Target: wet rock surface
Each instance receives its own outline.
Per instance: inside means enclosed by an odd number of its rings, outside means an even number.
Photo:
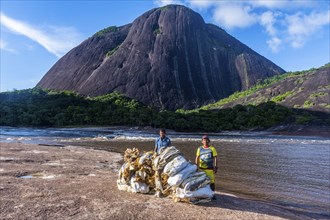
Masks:
[[[0,219],[200,219],[204,218],[211,219],[280,219],[284,218],[295,219],[308,218],[297,213],[293,213],[278,207],[269,204],[238,198],[234,196],[217,192],[217,200],[208,203],[197,205],[182,203],[176,203],[168,198],[156,198],[152,195],[134,194],[117,190],[116,182],[118,175],[118,170],[122,162],[122,154],[73,146],[56,147],[17,143],[1,143],[0,168]]]

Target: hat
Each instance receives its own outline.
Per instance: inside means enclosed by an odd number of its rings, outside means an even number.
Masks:
[[[204,139],[208,139],[209,141],[209,137],[206,135],[205,135],[201,138]]]

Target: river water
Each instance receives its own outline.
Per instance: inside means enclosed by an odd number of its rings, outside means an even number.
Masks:
[[[318,218],[330,219],[330,137],[274,135],[266,132],[229,132],[225,133],[215,133],[209,134],[212,145],[216,147],[218,154],[219,170],[216,176],[216,186],[217,190],[250,199],[259,200],[313,217]],[[137,146],[144,150],[149,150],[153,148],[153,142],[157,136],[157,130],[150,129],[142,130],[135,128],[116,127],[104,128],[79,128],[47,129],[0,127],[0,142],[22,142],[42,144],[59,145],[67,143],[89,143],[88,146],[111,146],[122,153],[128,146]],[[174,146],[178,147],[188,159],[194,161],[196,150],[200,143],[201,133],[189,133],[167,132]]]

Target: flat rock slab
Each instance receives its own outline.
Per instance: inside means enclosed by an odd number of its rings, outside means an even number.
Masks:
[[[122,162],[122,155],[117,153],[71,146],[45,146],[17,143],[0,143],[1,147],[0,164],[0,219],[124,219],[246,219],[280,219],[287,218],[294,219],[307,218],[296,213],[292,213],[279,207],[264,203],[238,198],[231,195],[217,193],[217,200],[209,203],[195,205],[184,203],[175,203],[171,198],[157,198],[152,195],[137,194],[119,191],[116,185],[118,170]]]

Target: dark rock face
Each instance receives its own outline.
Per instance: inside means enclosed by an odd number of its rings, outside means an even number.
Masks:
[[[221,99],[237,91],[243,90],[252,86],[259,80],[276,74],[280,74],[285,71],[252,50],[216,26],[205,23],[201,16],[188,8],[176,5],[171,5],[151,10],[139,17],[131,24],[120,27],[113,31],[91,37],[65,55],[54,65],[37,85],[43,88],[72,90],[84,95],[97,96],[117,91],[146,104],[164,109],[193,108]]]

